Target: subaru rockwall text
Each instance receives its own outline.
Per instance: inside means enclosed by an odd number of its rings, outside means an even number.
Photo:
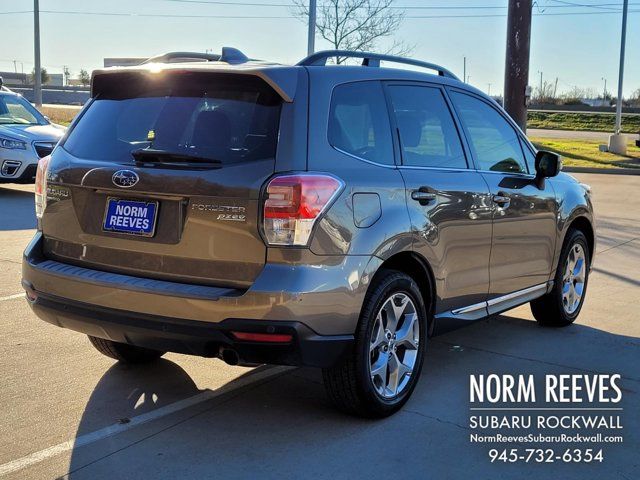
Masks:
[[[65,132],[65,127],[53,124],[25,99],[20,95],[2,87],[0,91],[0,183],[33,183],[38,162],[41,158],[48,156]]]
[[[46,322],[87,334],[98,351],[122,362],[151,362],[168,351],[220,358],[230,364],[277,364],[321,367],[329,398],[342,410],[366,416],[387,416],[405,404],[419,379],[427,344],[436,323],[445,319],[476,320],[529,302],[539,324],[560,327],[574,322],[583,305],[595,242],[590,188],[562,172],[558,155],[536,150],[496,102],[437,65],[410,59],[342,51],[319,52],[290,67],[247,59],[241,52],[225,47],[221,56],[179,53],[155,57],[140,66],[99,70],[93,73],[91,98],[51,156],[40,161],[36,189],[38,231],[23,255],[23,285],[34,312]],[[380,67],[380,60],[423,67],[437,74]],[[363,59],[360,65],[340,66],[324,65],[335,56]]]

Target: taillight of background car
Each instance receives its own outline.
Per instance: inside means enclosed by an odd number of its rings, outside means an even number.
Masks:
[[[50,159],[50,155],[42,158],[38,162],[35,183],[35,211],[37,219],[41,219],[46,206],[47,184],[46,177]]]
[[[265,238],[268,244],[273,245],[304,246],[308,244],[315,222],[330,205],[343,187],[343,182],[333,176],[322,174],[296,174],[277,176],[270,180],[266,188],[263,213]]]

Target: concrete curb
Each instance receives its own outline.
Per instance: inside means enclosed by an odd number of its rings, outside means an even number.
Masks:
[[[563,167],[562,171],[569,173],[591,173],[604,174],[627,175],[640,175],[640,168],[604,168],[582,167]]]

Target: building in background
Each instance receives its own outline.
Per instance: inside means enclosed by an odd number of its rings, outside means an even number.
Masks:
[[[25,73],[5,72],[0,72],[0,75],[3,79],[4,84],[8,87],[12,86],[17,87],[27,85],[31,85],[32,80],[30,75]],[[56,73],[48,73],[49,79],[45,86],[64,86],[64,75]]]
[[[103,58],[103,64],[105,68],[109,67],[120,66],[132,66],[139,65],[143,62],[147,60],[147,57],[113,57],[109,58]]]
[[[48,76],[49,76],[49,80],[45,85],[49,86],[53,86],[60,87],[64,86],[64,75],[61,73],[49,73]]]
[[[609,98],[582,98],[581,101],[584,104],[593,107],[608,107],[612,104]]]
[[[13,86],[18,86],[27,84],[29,81],[28,75],[23,73],[7,72],[0,72],[0,77],[2,77],[4,85],[8,87]]]

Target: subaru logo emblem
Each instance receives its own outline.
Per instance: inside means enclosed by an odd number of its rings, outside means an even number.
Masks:
[[[119,170],[113,174],[112,179],[113,184],[119,187],[126,188],[132,187],[137,184],[139,180],[139,176],[134,172],[130,170]]]

